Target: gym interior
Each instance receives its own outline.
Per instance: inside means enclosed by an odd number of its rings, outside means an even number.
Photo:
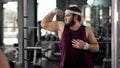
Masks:
[[[8,59],[11,68],[60,68],[60,55],[61,57],[60,48],[60,42],[57,33],[51,32],[42,28],[40,24],[42,19],[45,15],[56,7],[62,9],[63,11],[68,7],[71,5],[76,5],[80,8],[82,12],[81,15],[82,19],[81,23],[91,28],[92,29],[99,44],[100,50],[99,52],[95,53],[93,53],[93,57],[92,57],[94,65],[95,68],[120,68],[120,56],[119,52],[120,42],[120,26],[120,7],[119,9],[120,4],[120,0],[0,0],[0,46],[3,51]],[[58,16],[54,16],[54,20],[61,20],[63,21],[64,19]]]

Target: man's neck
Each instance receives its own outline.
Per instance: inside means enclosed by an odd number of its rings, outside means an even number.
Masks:
[[[72,26],[69,28],[73,30],[78,30],[80,28],[81,24],[78,22],[77,22]]]

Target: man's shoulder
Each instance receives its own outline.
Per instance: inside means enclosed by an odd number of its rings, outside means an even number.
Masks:
[[[86,29],[90,30],[92,29],[88,26],[82,25],[85,26]]]
[[[86,32],[88,32],[88,33],[92,31],[91,27],[87,26],[85,26]]]
[[[58,21],[58,25],[60,26],[64,26],[65,25],[63,21]]]

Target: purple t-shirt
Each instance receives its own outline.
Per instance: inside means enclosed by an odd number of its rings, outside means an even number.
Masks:
[[[74,39],[80,39],[86,42],[88,42],[86,38],[85,26],[81,25],[79,29],[75,31],[71,30],[69,27],[65,26],[64,29],[60,42],[61,47],[60,45],[61,51],[61,68],[94,68],[93,65],[91,57],[91,53],[87,50],[85,50],[81,49],[73,48],[71,40]]]

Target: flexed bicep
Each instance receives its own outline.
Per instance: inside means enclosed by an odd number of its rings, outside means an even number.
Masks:
[[[58,25],[59,21],[53,21],[53,19],[55,15],[62,16],[63,15],[63,11],[59,9],[54,9],[54,11],[52,11],[49,13],[42,19],[41,23],[41,27],[42,27],[47,30],[54,32],[58,32],[59,28],[59,23]]]
[[[59,25],[57,21],[54,21],[47,23],[45,27],[43,27],[44,29],[54,32],[58,32],[59,28]]]

